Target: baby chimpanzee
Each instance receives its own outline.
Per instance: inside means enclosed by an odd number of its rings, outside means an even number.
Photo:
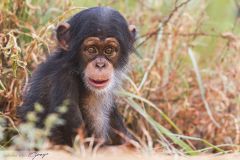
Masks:
[[[65,121],[64,125],[58,126],[52,129],[50,140],[55,144],[60,144],[72,146],[77,129],[84,124],[87,136],[93,136],[104,141],[104,144],[122,144],[124,141],[117,132],[121,133],[130,138],[131,137],[124,125],[122,119],[117,110],[114,100],[115,99],[114,90],[120,86],[123,75],[126,70],[130,52],[133,51],[133,44],[135,40],[136,31],[134,26],[129,26],[123,16],[117,11],[108,7],[94,7],[79,12],[66,22],[58,26],[57,31],[58,46],[56,50],[45,62],[38,66],[28,84],[25,91],[22,105],[18,110],[18,115],[24,122],[28,112],[34,110],[34,104],[39,102],[44,108],[44,112],[38,115],[37,127],[43,127],[44,119],[50,114],[56,112],[60,105],[62,105],[64,100],[68,100],[67,112],[61,116]]]

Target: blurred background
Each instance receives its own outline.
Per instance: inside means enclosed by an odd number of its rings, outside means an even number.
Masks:
[[[137,28],[137,40],[135,44],[136,52],[131,55],[130,70],[123,87],[119,93],[118,104],[125,121],[129,129],[139,140],[143,148],[150,151],[155,150],[193,154],[205,152],[225,152],[240,151],[240,15],[240,0],[125,0],[121,1],[113,0],[100,0],[94,1],[78,0],[0,0],[0,131],[0,145],[3,150],[17,143],[16,139],[22,131],[16,127],[17,120],[15,116],[16,107],[21,104],[22,91],[32,72],[36,67],[40,63],[53,51],[56,44],[54,31],[57,25],[70,17],[75,13],[92,6],[110,6],[121,12],[126,18],[130,24],[134,24]],[[26,130],[26,137],[30,136]]]

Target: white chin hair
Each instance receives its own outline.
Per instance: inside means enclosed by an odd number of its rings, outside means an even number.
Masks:
[[[125,76],[123,76],[127,70],[128,69],[122,69],[120,70],[114,70],[116,71],[112,74],[110,79],[109,80],[108,85],[103,88],[99,89],[94,87],[87,81],[87,77],[84,77],[84,82],[87,88],[92,92],[98,95],[102,95],[112,93],[121,86],[121,83],[124,78],[123,77]]]
[[[103,88],[96,88],[94,87],[90,84],[89,83],[86,79],[87,79],[86,77],[84,78],[85,84],[90,91],[98,95],[101,95],[109,93],[109,91],[111,91],[114,87],[115,86],[114,83],[115,79],[113,75],[112,75],[110,79],[109,80],[108,84]]]
[[[113,85],[114,86],[112,78],[111,78],[108,83],[107,86],[106,86],[103,88],[96,88],[92,86],[88,83],[87,84],[88,89],[90,89],[90,90],[98,95],[109,93],[110,90],[113,89]]]

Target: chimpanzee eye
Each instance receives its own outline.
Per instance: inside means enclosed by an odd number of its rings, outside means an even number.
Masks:
[[[115,51],[113,47],[108,47],[104,50],[104,54],[108,56],[112,56],[114,51]]]
[[[87,48],[87,52],[91,54],[96,54],[98,52],[96,48],[97,47],[92,46],[92,47]]]

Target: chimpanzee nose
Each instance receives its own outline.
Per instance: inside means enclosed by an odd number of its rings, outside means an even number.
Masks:
[[[96,67],[99,68],[104,68],[105,67],[105,63],[103,62],[99,63],[96,63]]]
[[[107,63],[106,64],[106,59],[104,58],[97,58],[95,63],[95,67],[100,69],[106,67]]]

